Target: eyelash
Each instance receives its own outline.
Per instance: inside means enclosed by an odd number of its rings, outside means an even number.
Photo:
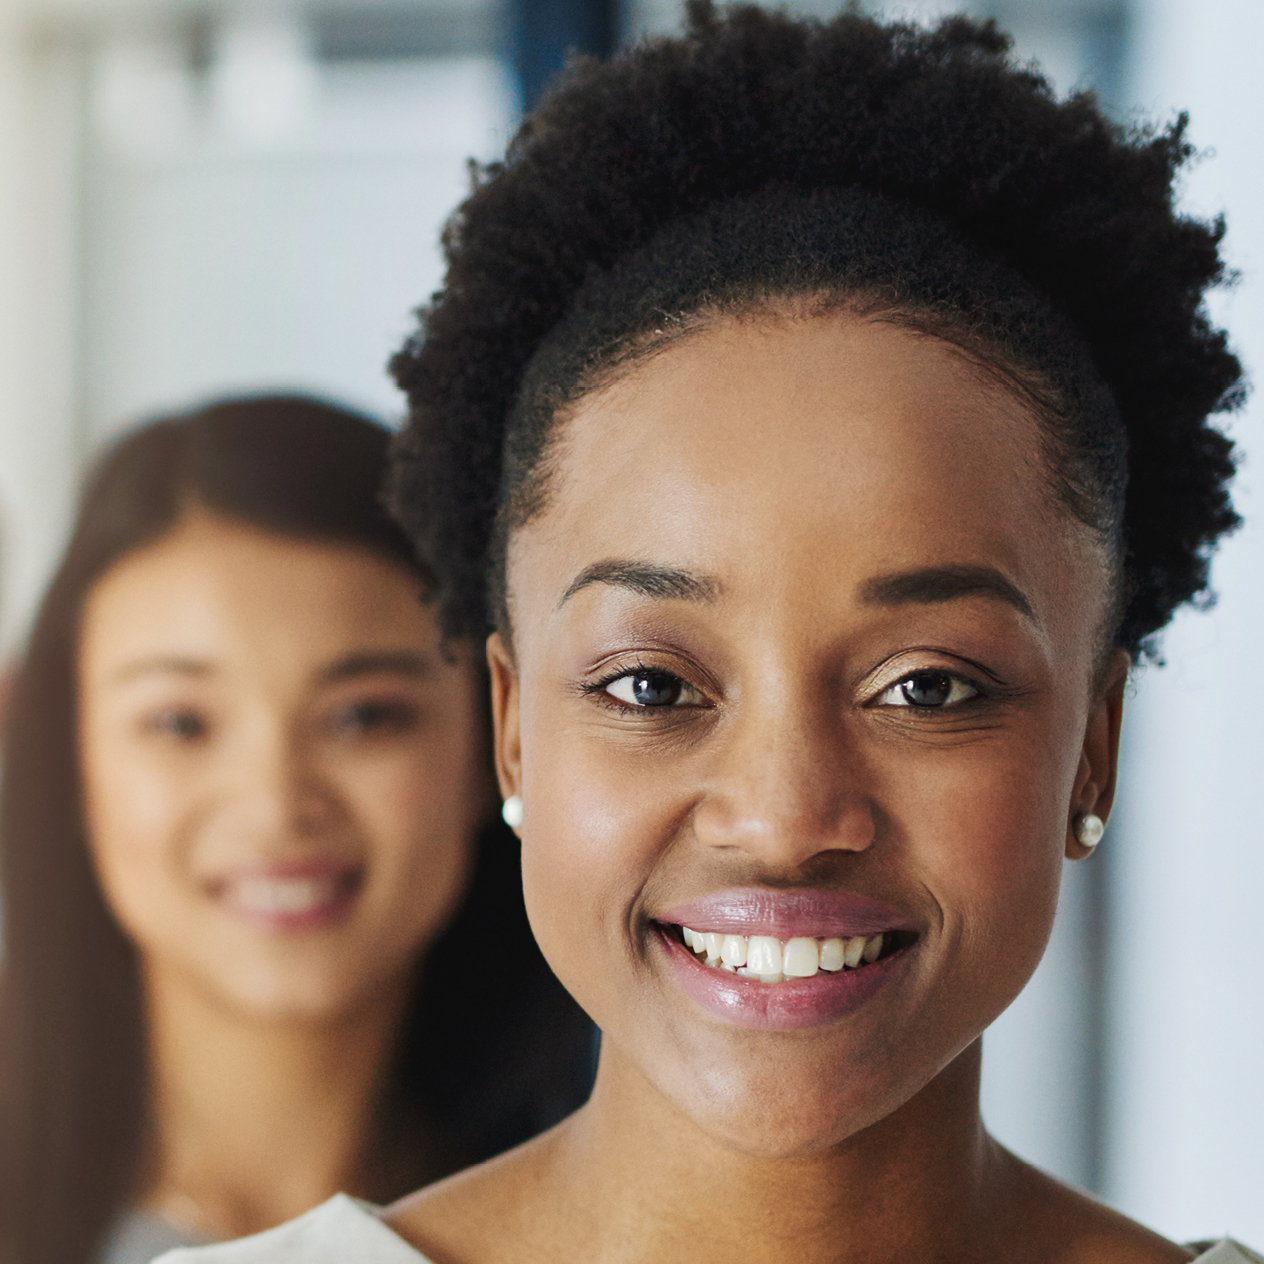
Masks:
[[[657,707],[630,704],[609,693],[610,686],[622,679],[639,676],[655,676],[679,683],[682,689],[690,689],[702,694],[702,690],[691,684],[678,673],[638,661],[628,665],[624,665],[593,682],[586,682],[580,686],[582,694],[592,697],[602,705],[621,714],[643,715],[664,712],[702,709],[707,704],[668,705]]]
[[[977,681],[959,672],[937,667],[915,668],[885,686],[873,697],[872,704],[884,705],[893,709],[923,713],[958,711],[972,703],[986,700],[992,696],[992,691],[986,689]],[[908,701],[882,704],[881,699],[911,683],[917,677],[941,677],[954,687],[960,685],[972,691],[968,697],[946,702],[938,706],[921,705]]]

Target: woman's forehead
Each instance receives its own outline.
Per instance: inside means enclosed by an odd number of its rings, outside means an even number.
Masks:
[[[796,322],[726,324],[670,347],[602,391],[580,401],[564,422],[550,477],[547,515],[565,523],[568,533],[650,537],[722,527],[726,534],[769,531],[788,544],[822,530],[868,530],[885,535],[1016,524],[1053,510],[1039,425],[1019,400],[946,343],[889,325],[826,317]]]
[[[509,558],[515,609],[521,611],[524,592],[553,607],[586,569],[613,558],[681,568],[723,583],[725,594],[745,603],[805,585],[849,599],[874,578],[932,568],[990,568],[1023,590],[1034,607],[1062,600],[1076,583],[1107,583],[1095,550],[1083,547],[1088,533],[1057,506],[1042,455],[1040,425],[1017,397],[947,343],[893,326],[833,315],[809,320],[729,323],[683,340],[576,405],[563,424],[543,512],[517,534]]]
[[[97,583],[85,600],[81,656],[90,676],[113,673],[124,663],[172,656],[203,659],[242,658],[306,672],[317,662],[344,656],[347,646],[420,645],[437,650],[439,636],[432,610],[416,603],[415,583],[405,569],[358,546],[281,536],[231,519],[196,513],[163,537],[123,557]]]

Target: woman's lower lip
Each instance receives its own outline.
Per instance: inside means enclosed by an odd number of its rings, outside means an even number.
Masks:
[[[896,952],[860,969],[818,973],[812,977],[769,984],[704,964],[666,929],[657,926],[655,933],[685,994],[698,1005],[735,1026],[768,1030],[791,1030],[823,1026],[855,1010],[889,982],[903,964],[908,950]]]

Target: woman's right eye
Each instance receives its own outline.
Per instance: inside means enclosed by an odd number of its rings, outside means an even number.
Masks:
[[[173,708],[159,712],[149,720],[145,727],[150,731],[160,736],[171,738],[181,742],[191,742],[204,738],[208,732],[209,726],[205,718],[196,711],[179,708]]]
[[[617,677],[605,684],[605,692],[625,705],[640,708],[665,708],[701,705],[705,700],[699,691],[671,673],[660,671],[638,670]]]
[[[334,731],[343,736],[350,737],[407,733],[417,727],[419,716],[418,706],[406,701],[382,700],[369,699],[352,703],[336,712],[330,722]]]

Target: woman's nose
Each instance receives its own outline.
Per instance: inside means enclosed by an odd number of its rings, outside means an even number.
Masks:
[[[323,833],[337,817],[336,798],[322,775],[315,753],[300,735],[282,722],[259,726],[251,742],[243,742],[238,752],[234,797],[244,818],[260,832],[282,837],[311,837]]]
[[[715,753],[714,769],[693,819],[695,834],[701,843],[718,848],[735,848],[773,867],[794,868],[827,851],[860,852],[873,844],[876,813],[866,792],[862,761],[848,740],[842,717],[828,705],[811,698],[787,698],[778,703],[750,708],[745,715],[736,715]]]

